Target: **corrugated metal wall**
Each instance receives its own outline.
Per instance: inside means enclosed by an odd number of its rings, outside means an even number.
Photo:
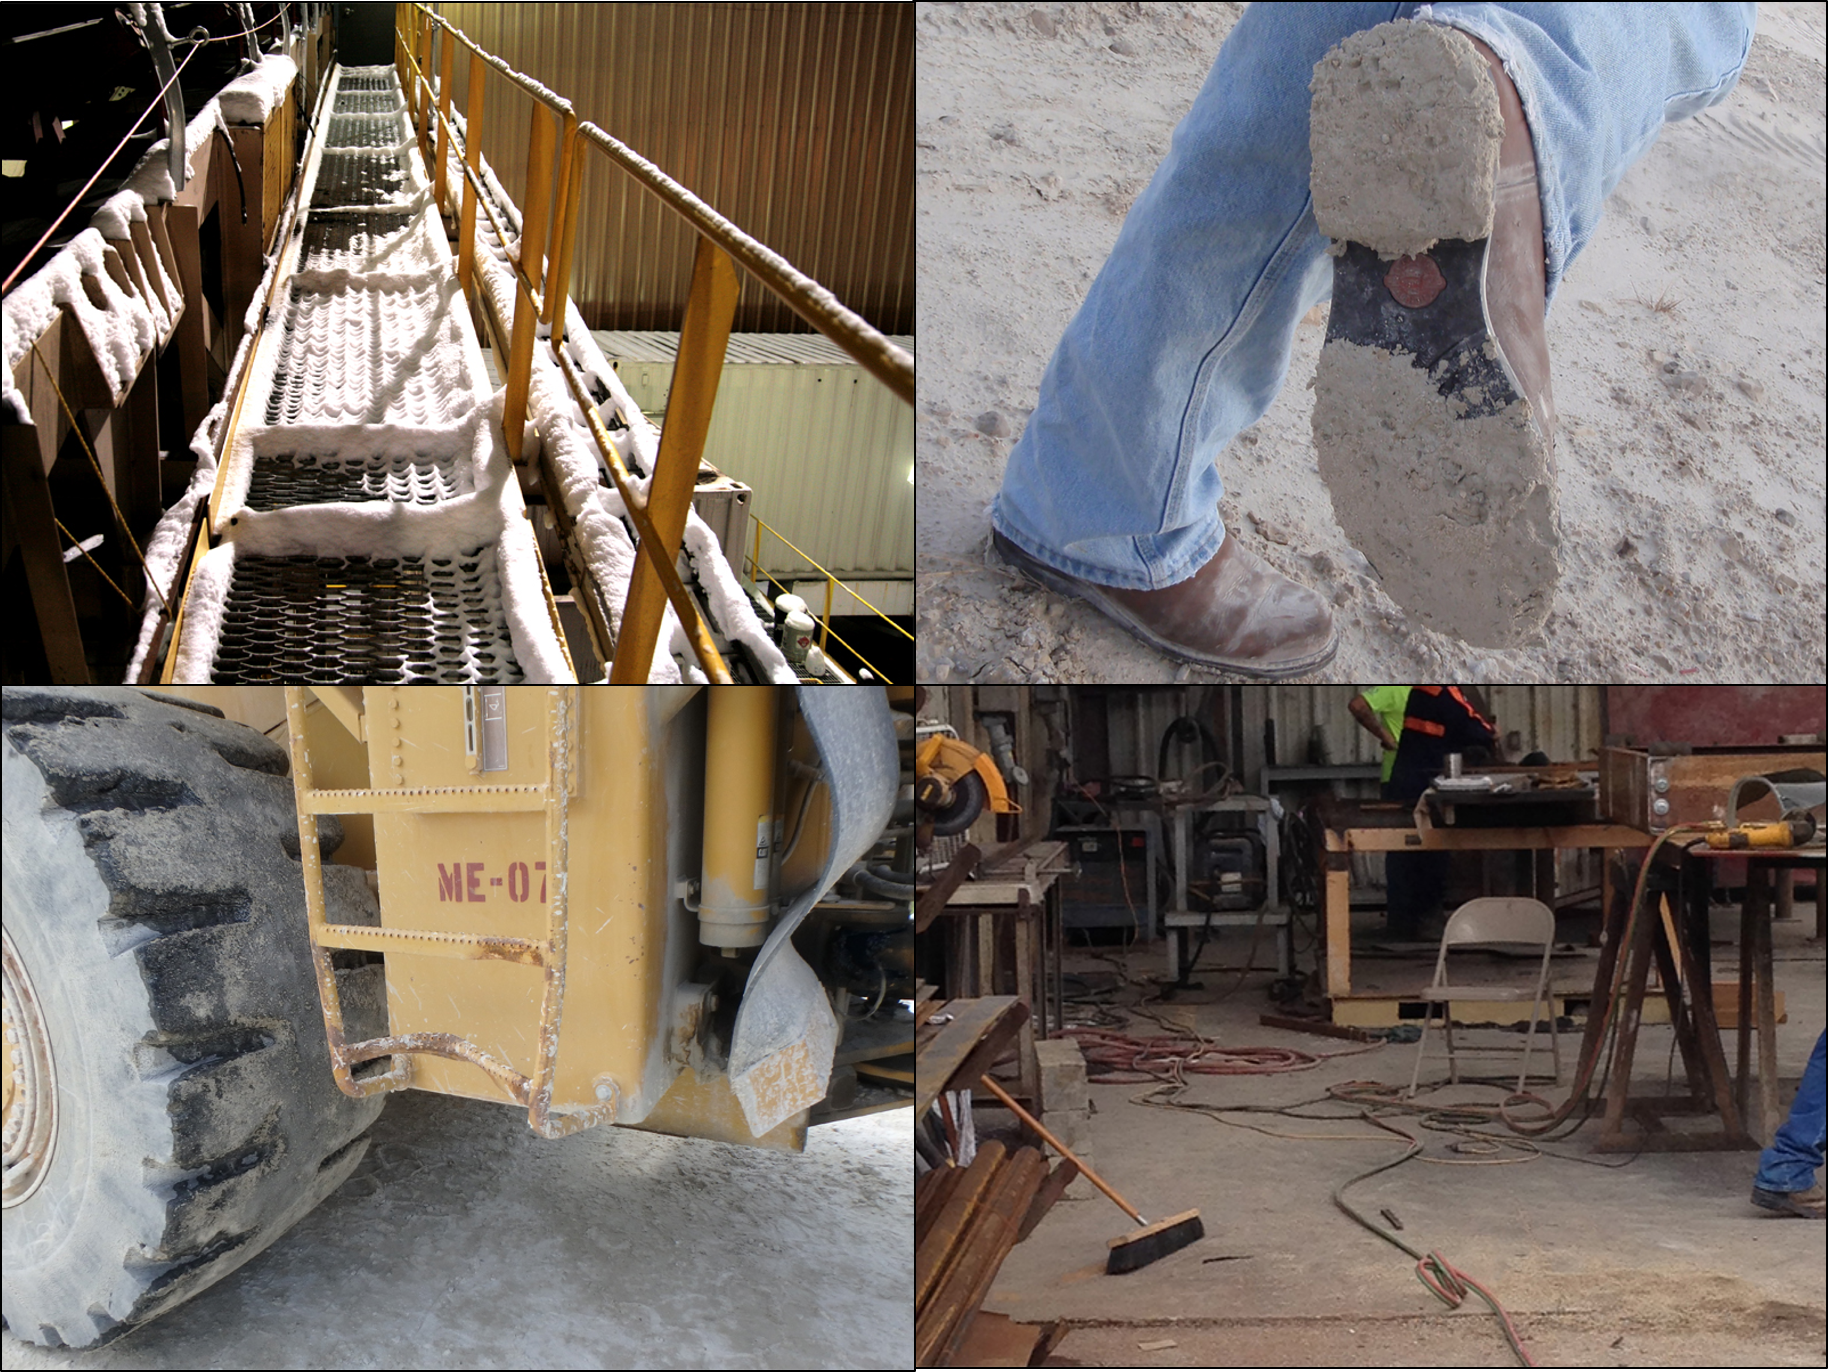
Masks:
[[[895,3],[442,4],[440,13],[481,46],[572,101],[579,115],[624,141],[820,283],[886,334],[913,332],[913,6]],[[597,152],[586,163],[572,294],[591,328],[677,329],[688,292],[695,235]],[[512,196],[523,199],[532,99],[497,77],[489,81],[481,145]],[[734,327],[751,332],[800,332],[807,327],[768,291],[745,279]],[[458,101],[467,93],[467,63],[460,49],[453,84]]]
[[[1213,718],[1213,692],[1238,692],[1224,698],[1242,707],[1242,780],[1249,789],[1259,790],[1265,758],[1265,719],[1275,721],[1276,761],[1285,766],[1308,762],[1314,737],[1329,763],[1376,762],[1381,758],[1380,744],[1349,715],[1348,703],[1361,687],[1321,685],[1143,688],[1132,693],[1112,692],[1107,698],[1108,737],[1112,775],[1155,774],[1161,736],[1175,717],[1195,712],[1215,731],[1222,754],[1230,751],[1230,740]],[[1511,758],[1539,749],[1555,761],[1595,762],[1601,739],[1601,686],[1498,685],[1482,687]],[[1598,884],[1598,862],[1585,851],[1569,850],[1558,855],[1558,889],[1564,894]],[[1354,885],[1382,886],[1384,876],[1381,854],[1354,855]],[[1198,747],[1188,746],[1169,753],[1168,775],[1184,775],[1198,765]],[[1375,798],[1376,783],[1341,783],[1344,793]]]
[[[1358,686],[1292,685],[1239,688],[1243,723],[1242,771],[1247,786],[1258,787],[1264,761],[1264,720],[1275,720],[1277,761],[1284,766],[1306,762],[1315,731],[1328,762],[1376,762],[1382,753],[1376,740],[1353,720],[1347,707]],[[1482,687],[1512,757],[1539,749],[1556,761],[1593,761],[1601,742],[1599,686],[1498,685]],[[1231,690],[1220,686],[1141,689],[1109,710],[1111,761],[1114,774],[1154,774],[1160,737],[1173,718],[1196,710],[1212,725],[1211,692]],[[1221,735],[1221,749],[1230,746]]]
[[[751,512],[821,565],[848,581],[911,576],[914,550],[913,411],[823,336],[732,335],[706,441],[705,460],[754,489]],[[637,404],[651,416],[664,408],[678,341],[677,333],[614,331],[596,335]],[[782,581],[816,574],[813,567],[767,533],[762,534],[762,566]],[[911,337],[895,340],[911,348]]]

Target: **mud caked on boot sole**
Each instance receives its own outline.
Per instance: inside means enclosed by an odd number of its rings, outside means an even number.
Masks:
[[[1541,343],[1541,268],[1519,266],[1540,244],[1540,203],[1525,130],[1522,159],[1513,159],[1500,97],[1485,60],[1465,36],[1449,28],[1398,20],[1351,36],[1316,64],[1311,85],[1312,194],[1317,224],[1335,243],[1333,302],[1317,377],[1313,428],[1320,466],[1343,529],[1376,570],[1390,597],[1428,627],[1481,646],[1510,647],[1524,643],[1546,619],[1560,567],[1546,344]],[[1535,301],[1527,301],[1529,270],[1535,272]]]

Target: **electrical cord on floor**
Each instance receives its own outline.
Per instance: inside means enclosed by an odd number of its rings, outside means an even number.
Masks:
[[[1063,1034],[1078,1042],[1087,1064],[1087,1081],[1097,1084],[1134,1084],[1149,1082],[1184,1088],[1186,1074],[1211,1075],[1260,1075],[1309,1070],[1333,1058],[1359,1054],[1383,1047],[1379,1042],[1328,1053],[1316,1053],[1288,1047],[1231,1047],[1181,1029],[1162,1035],[1139,1037],[1097,1028],[1069,1029]]]
[[[1398,1236],[1394,1231],[1367,1218],[1344,1199],[1345,1192],[1353,1186],[1406,1163],[1423,1151],[1424,1146],[1418,1138],[1376,1118],[1368,1109],[1360,1112],[1364,1120],[1404,1140],[1408,1146],[1401,1156],[1360,1172],[1332,1189],[1333,1204],[1355,1222],[1416,1260],[1415,1275],[1428,1289],[1452,1309],[1458,1309],[1470,1292],[1480,1296],[1498,1319],[1505,1337],[1522,1365],[1532,1367],[1537,1365],[1527,1352],[1507,1310],[1486,1287],[1450,1263],[1438,1249],[1425,1253]]]

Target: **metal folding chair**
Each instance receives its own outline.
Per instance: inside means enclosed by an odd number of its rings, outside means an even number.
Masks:
[[[1420,994],[1427,1004],[1409,1095],[1415,1095],[1436,1004],[1440,1007],[1450,1066],[1450,1082],[1458,1084],[1457,1065],[1452,1030],[1452,1001],[1531,1001],[1530,1027],[1522,1050],[1523,1061],[1516,1090],[1523,1092],[1540,1008],[1548,1013],[1555,1080],[1560,1074],[1558,1038],[1553,1010],[1547,999],[1547,977],[1556,924],[1552,910],[1540,901],[1518,897],[1489,897],[1471,900],[1457,909],[1448,921],[1440,943],[1433,983]],[[1540,945],[1543,951],[1535,991],[1520,987],[1449,983],[1447,976],[1448,949],[1469,945]],[[1517,1051],[1512,1048],[1482,1051]]]

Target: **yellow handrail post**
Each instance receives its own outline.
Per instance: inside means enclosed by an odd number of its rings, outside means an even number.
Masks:
[[[413,107],[413,95],[410,77],[410,58],[416,47],[415,37],[417,29],[418,15],[414,6],[410,3],[403,6],[403,21],[399,33],[400,48],[399,77],[409,114]]]
[[[529,281],[536,279],[541,269],[542,249],[551,191],[553,128],[549,110],[536,104],[533,114],[529,142],[526,198],[517,257],[521,269],[516,276],[516,294],[503,429],[511,458],[518,463],[521,457],[539,304],[529,293]]]
[[[756,521],[753,556],[751,562],[750,574],[752,582],[764,575],[760,558],[762,525],[758,518]]]
[[[417,138],[422,156],[429,161],[431,128],[429,71],[435,30],[428,15],[422,18],[415,87],[417,99],[416,112]]]
[[[461,286],[473,302],[472,270],[474,262],[477,207],[474,179],[480,176],[480,145],[479,120],[483,106],[484,64],[479,52],[472,51],[466,106],[465,161],[473,176],[464,177],[463,199],[460,226],[458,267]]]
[[[435,180],[436,201],[440,214],[448,213],[447,169],[448,143],[448,128],[452,97],[452,83],[455,46],[448,34],[440,38],[441,50],[439,101],[438,107],[440,115],[437,132],[437,162]]]
[[[542,282],[554,171],[554,112],[536,105],[531,120],[525,196],[521,206],[523,219],[518,257],[527,280],[537,286]]]
[[[826,650],[828,643],[833,604],[833,591],[836,578],[828,574],[826,582],[823,618],[821,622],[820,647],[822,652]]]
[[[558,178],[558,209],[552,227],[552,241],[543,291],[543,322],[549,326],[551,346],[556,350],[563,343],[568,295],[568,286],[581,180],[581,159],[577,158],[577,117],[568,109],[563,116]]]
[[[640,545],[622,618],[610,679],[613,684],[646,681],[663,613],[664,589],[653,563],[660,560],[670,567],[677,557],[723,365],[739,287],[734,262],[716,243],[702,233],[698,239],[691,287],[667,404],[667,415],[646,502],[659,547],[644,539]]]

